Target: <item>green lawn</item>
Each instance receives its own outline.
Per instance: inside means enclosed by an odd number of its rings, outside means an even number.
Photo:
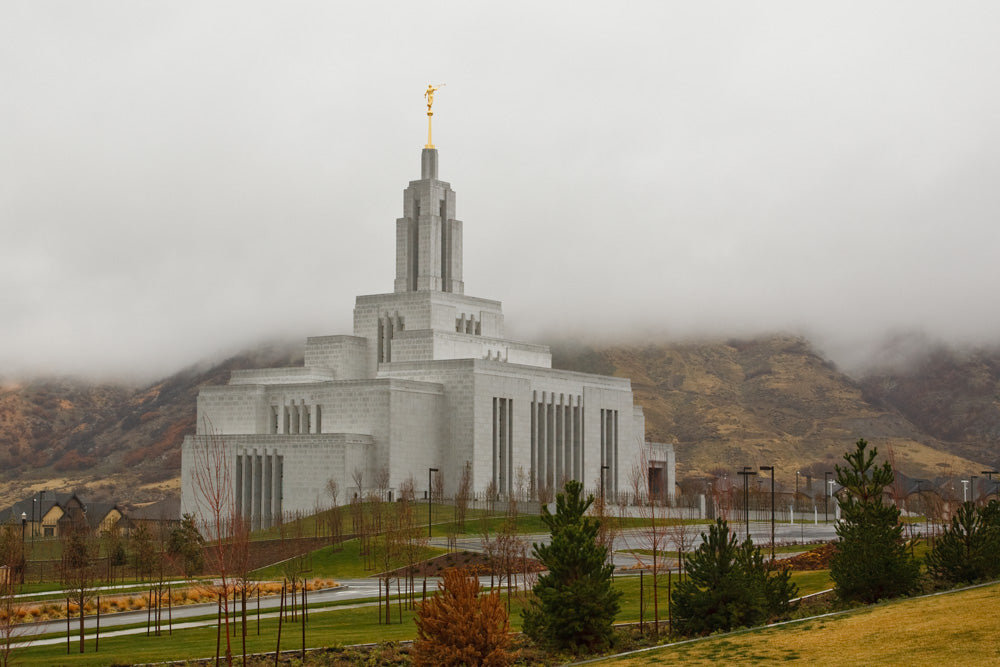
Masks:
[[[336,547],[328,546],[313,552],[309,559],[309,570],[304,574],[308,578],[362,578],[372,576],[377,573],[377,569],[366,569],[360,550],[360,541],[355,539],[347,541]],[[265,580],[280,579],[284,576],[283,564],[275,564],[253,572],[256,578]],[[446,549],[425,546],[421,548],[417,557],[418,562],[446,553]]]
[[[215,655],[216,631],[215,626],[175,631],[172,635],[152,636],[148,638],[145,634],[100,638],[100,653],[93,653],[93,639],[86,642],[86,654],[79,654],[78,639],[71,643],[71,654],[67,655],[65,644],[16,651],[13,657],[17,665],[90,665],[127,664],[210,657]],[[377,607],[339,610],[331,612],[312,613],[306,627],[306,647],[327,646],[370,642],[374,638],[383,641],[410,639],[415,635],[415,626],[412,621],[412,612],[404,611],[402,615],[403,623],[399,625],[397,611],[393,606],[393,625],[379,625]],[[277,636],[277,619],[261,620],[261,636],[256,635],[256,621],[251,617],[248,622],[247,652],[275,651]],[[301,624],[285,622],[282,629],[282,650],[292,650],[302,647]],[[234,655],[242,651],[238,629],[232,643]]]
[[[81,656],[76,641],[72,646],[72,654],[67,656],[65,644],[18,651],[15,658],[19,665],[105,665],[111,662],[150,662],[213,656],[215,649],[215,627],[175,631],[173,636],[148,637],[144,634],[116,638],[102,637],[100,654],[93,654],[93,640],[87,642],[87,653]],[[411,611],[402,611],[402,624],[398,624],[399,612],[394,603],[392,626],[379,625],[377,607],[354,608],[312,613],[307,629],[306,646],[330,646],[392,640],[411,639],[416,635]],[[621,611],[616,620],[620,622],[634,622],[640,619],[639,578],[636,574],[615,577],[614,586],[623,592]],[[261,624],[261,638],[256,636],[256,623],[252,617],[249,623],[248,652],[274,651],[277,633],[277,620],[264,620]],[[821,571],[797,573],[793,575],[803,594],[829,587],[828,573]],[[282,631],[282,650],[292,650],[301,646],[301,625],[286,623]],[[644,619],[650,621],[653,615],[652,578],[644,575]],[[659,577],[660,617],[665,624],[668,616],[667,576]],[[520,630],[522,603],[516,596],[511,605],[511,628]],[[350,557],[350,551],[331,555],[331,564]],[[240,649],[234,643],[234,651],[238,653]]]

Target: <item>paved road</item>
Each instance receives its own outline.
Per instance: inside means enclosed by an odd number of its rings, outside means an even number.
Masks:
[[[377,580],[365,578],[338,580],[341,586],[309,592],[309,604],[320,604],[378,597],[379,588]],[[802,523],[793,525],[783,523],[775,525],[775,542],[785,544],[833,539],[835,535],[833,524]],[[623,552],[632,549],[649,549],[649,538],[642,529],[629,529],[616,536],[614,562],[617,568],[626,568],[636,565],[636,556]],[[174,628],[214,625],[215,619],[189,622],[185,619],[212,615],[218,611],[215,603],[174,606],[172,613]],[[111,628],[146,623],[149,612],[143,610],[101,615],[102,635],[113,636]],[[44,634],[64,633],[67,625],[64,620],[17,625],[15,636],[27,638]],[[764,545],[770,541],[770,522],[751,522],[750,533],[757,544]],[[685,541],[690,549],[699,543],[699,535],[707,530],[704,524],[685,526]],[[259,600],[263,618],[271,617],[280,603],[280,596],[269,596]],[[482,551],[481,538],[462,538],[457,541],[457,548],[462,550]],[[548,542],[550,536],[546,533],[521,536],[527,544]],[[677,550],[677,536],[668,532],[661,547],[665,550]],[[89,630],[96,628],[96,616],[85,617],[85,628]],[[140,634],[146,632],[144,628],[115,632],[115,634]],[[435,538],[430,542],[435,546],[447,547],[446,538]],[[35,644],[64,642],[64,637],[51,640],[36,640],[29,642]],[[745,524],[732,524],[740,537],[745,532]],[[248,607],[256,616],[257,606],[254,600]],[[71,627],[78,632],[79,621],[73,619]],[[480,581],[488,586],[490,577],[483,577]]]
[[[308,592],[308,600],[309,604],[315,604],[378,597],[378,582],[372,579],[351,579],[341,581],[338,587]],[[14,632],[16,636],[23,637],[54,633],[65,633],[67,621],[63,620],[18,625]],[[105,628],[142,623],[146,623],[148,616],[148,610],[135,611],[101,615],[102,635]],[[172,617],[175,623],[183,620],[217,613],[217,606],[214,602],[201,604],[181,605],[172,608]],[[261,610],[274,610],[280,605],[280,596],[261,597],[260,604]],[[84,619],[86,629],[96,628],[97,616],[89,616]],[[79,619],[73,619],[70,625],[76,632],[79,628]],[[248,614],[251,609],[256,613],[256,600],[251,604],[248,600]],[[160,622],[166,624],[166,609]],[[215,624],[213,620],[203,624]]]
[[[784,544],[807,543],[832,540],[836,536],[834,523],[828,524],[807,522],[794,524],[782,523],[775,523],[775,544]],[[630,550],[651,548],[649,535],[642,529],[627,529],[616,536],[614,547],[614,563],[617,568],[627,568],[635,565],[637,561],[635,556],[624,552]],[[770,543],[770,522],[750,522],[750,535],[756,544],[762,546]],[[700,534],[708,531],[706,524],[684,525],[686,550],[690,550],[700,544]],[[678,535],[671,527],[663,536],[659,548],[666,551],[678,551]],[[457,549],[472,551],[482,551],[482,540],[477,537],[457,539]],[[529,546],[534,543],[547,544],[550,536],[546,533],[520,536]],[[746,523],[733,523],[729,526],[742,540],[746,530]],[[431,542],[434,546],[447,547],[447,540],[443,538],[434,538]]]

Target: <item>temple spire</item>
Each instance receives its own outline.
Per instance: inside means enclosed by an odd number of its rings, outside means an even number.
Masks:
[[[441,84],[437,86],[429,84],[427,89],[424,94],[427,101],[428,133],[427,145],[425,145],[425,149],[434,149],[432,138],[432,118],[433,114],[432,107],[434,99],[434,93],[447,84]]]
[[[464,290],[462,248],[462,222],[455,217],[455,194],[449,184],[438,179],[438,151],[431,145],[430,125],[428,131],[428,145],[421,150],[421,179],[410,182],[404,193],[403,217],[397,219],[395,292],[434,291],[462,294]],[[428,86],[425,96],[428,102],[428,119],[432,115],[433,93],[442,86]]]

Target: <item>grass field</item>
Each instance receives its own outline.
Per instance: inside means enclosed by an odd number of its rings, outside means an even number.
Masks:
[[[878,665],[979,665],[1000,664],[1000,583],[990,586],[929,597],[889,602],[819,619],[796,622],[777,627],[736,633],[642,653],[630,657],[603,661],[600,665],[741,665],[792,662],[829,666]]]
[[[86,641],[87,653],[80,656],[75,638],[72,644],[72,653],[67,656],[65,644],[18,651],[15,658],[19,665],[105,665],[111,661],[123,663],[157,661],[212,656],[215,650],[215,631],[213,627],[175,631],[173,636],[148,637],[144,634],[113,638],[101,638],[101,653],[93,653],[93,640]],[[310,647],[411,639],[416,635],[411,612],[403,611],[401,625],[395,603],[393,609],[393,625],[378,625],[377,607],[349,608],[312,614],[307,629],[306,645]],[[639,598],[639,576],[617,576],[613,585],[623,593],[621,611],[616,619],[621,623],[640,620]],[[260,637],[256,636],[256,623],[252,616],[249,622],[248,652],[273,651],[276,643],[276,620],[262,620]],[[830,586],[826,571],[795,573],[795,579],[803,593],[813,592]],[[282,632],[282,650],[293,650],[301,645],[301,626],[287,623]],[[665,575],[660,578],[660,609],[662,628],[666,629],[668,615],[667,596],[667,579]],[[651,577],[645,578],[645,620],[650,621],[653,613]],[[511,609],[511,628],[517,630],[521,627],[521,603],[515,600]]]
[[[86,653],[80,655],[77,637],[71,642],[71,653],[67,655],[65,643],[16,651],[13,657],[15,665],[89,665],[128,664],[211,657],[215,655],[216,627],[211,627],[177,630],[171,635],[164,633],[159,637],[148,637],[144,634],[116,637],[101,636],[99,652],[95,653],[93,639],[86,641]],[[306,646],[311,647],[409,639],[415,635],[415,626],[412,620],[412,612],[403,611],[401,625],[394,605],[392,625],[378,625],[377,608],[347,609],[321,613],[312,613],[306,627]],[[256,635],[256,620],[251,616],[248,620],[247,652],[252,653],[275,651],[278,621],[272,619],[261,620],[261,636]],[[302,629],[300,624],[285,622],[282,629],[282,650],[294,650],[302,646]],[[241,653],[241,641],[238,635],[232,639],[233,654]]]
[[[303,575],[307,578],[363,578],[375,575],[377,570],[366,568],[360,552],[360,541],[355,539],[344,542],[336,548],[332,547],[325,547],[311,553],[308,558],[309,568]],[[281,580],[284,575],[283,566],[278,564],[259,569],[254,572],[254,578],[262,580]],[[423,547],[419,550],[417,561],[429,559],[447,552],[445,548]]]

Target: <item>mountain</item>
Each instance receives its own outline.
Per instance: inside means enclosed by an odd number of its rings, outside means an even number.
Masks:
[[[865,438],[887,455],[891,449],[896,466],[909,475],[935,477],[952,470],[956,474],[981,470],[983,465],[998,465],[996,432],[1000,429],[1000,406],[997,402],[1000,364],[975,363],[966,365],[926,364],[913,367],[925,369],[919,376],[909,369],[896,371],[894,386],[912,387],[909,403],[902,401],[902,392],[877,396],[869,387],[882,384],[881,375],[871,374],[859,382],[841,372],[800,337],[776,336],[754,339],[600,348],[569,344],[553,346],[554,366],[631,378],[636,400],[644,408],[648,439],[676,444],[678,475],[703,475],[750,466],[775,465],[777,474],[787,479],[798,471],[815,476],[831,469],[858,438]],[[966,385],[993,387],[993,403],[987,402],[985,388],[977,393],[975,429],[966,424],[970,399],[962,390]],[[955,400],[956,406],[938,406],[936,420],[926,420],[925,406]],[[992,444],[976,436],[993,432]],[[935,381],[937,371],[943,375],[941,383]],[[942,395],[941,384],[952,388]]]
[[[948,450],[958,455],[982,461],[995,470],[1000,462],[1000,347],[958,350],[937,343],[894,367],[884,368],[870,373],[860,382],[864,395],[871,404],[898,412],[928,435],[941,441]]]
[[[892,366],[882,366],[854,379],[843,373],[801,338],[781,335],[753,339],[621,346],[592,346],[570,343],[552,345],[554,367],[631,378],[637,403],[644,407],[648,439],[676,444],[678,477],[720,473],[747,466],[775,465],[777,477],[788,481],[798,471],[815,477],[832,468],[859,437],[870,441],[908,475],[923,477],[973,473],[1000,465],[1000,351],[960,351],[940,346],[925,349]],[[182,437],[195,431],[197,393],[201,386],[227,383],[231,370],[302,364],[301,345],[274,344],[237,355],[217,364],[203,363],[145,387],[56,379],[0,384],[0,506],[42,489],[85,490],[89,499],[139,503],[178,494]]]
[[[220,363],[202,363],[183,370],[163,380],[141,387],[94,383],[66,378],[0,383],[0,507],[44,489],[64,491],[85,490],[88,500],[139,503],[161,499],[179,493],[180,449],[184,436],[195,432],[197,393],[203,385],[226,384],[232,370],[301,364],[303,356],[299,345],[273,344],[233,356]]]

